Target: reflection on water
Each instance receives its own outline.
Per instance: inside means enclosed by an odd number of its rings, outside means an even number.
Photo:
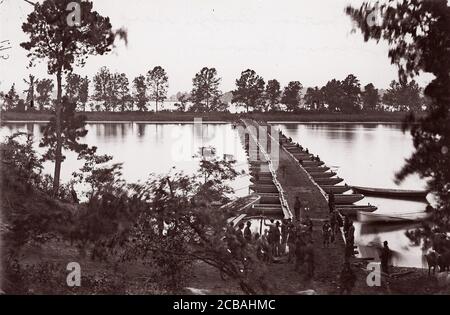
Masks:
[[[243,170],[248,173],[247,158],[237,132],[228,124],[205,124],[201,125],[187,124],[160,124],[128,123],[101,123],[99,124],[87,124],[88,135],[80,141],[98,147],[98,153],[112,155],[115,163],[123,163],[123,178],[129,182],[134,182],[146,179],[150,173],[163,174],[170,172],[174,167],[187,173],[194,173],[198,168],[198,158],[194,157],[202,146],[214,146],[217,150],[217,155],[222,158],[223,154],[232,154],[237,161],[237,168],[239,172]],[[38,143],[42,135],[41,128],[42,124],[9,124],[2,126],[1,133],[2,138],[16,131],[26,131],[34,135],[36,142],[36,148],[39,152],[43,152],[42,148],[38,148]],[[61,174],[63,181],[69,180],[72,173],[82,167],[82,161],[78,161],[75,154],[66,151],[66,159],[63,163]],[[245,176],[240,176],[231,184],[238,196],[244,196],[248,194],[249,178]],[[53,163],[47,162],[44,166],[44,171],[51,175],[53,171]]]
[[[381,188],[412,189],[425,189],[425,182],[415,175],[409,177],[399,185],[394,184],[395,173],[399,171],[404,164],[405,159],[409,157],[413,151],[413,143],[409,133],[403,133],[399,124],[380,124],[313,123],[309,124],[286,124],[274,125],[280,129],[289,137],[305,146],[313,153],[319,155],[326,164],[350,185]],[[422,267],[422,252],[420,246],[413,246],[404,233],[409,229],[413,229],[415,225],[369,225],[355,222],[355,233],[358,250],[362,257],[373,257],[378,259],[378,253],[377,246],[387,239],[391,249],[397,254],[393,256],[393,264],[401,266],[407,266]],[[392,199],[376,197],[367,197],[356,204],[371,204],[378,207],[377,213],[391,213],[424,211],[427,202]]]

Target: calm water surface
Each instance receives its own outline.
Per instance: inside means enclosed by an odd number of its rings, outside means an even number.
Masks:
[[[212,146],[216,148],[217,157],[221,157],[225,154],[233,155],[237,162],[237,170],[248,172],[247,158],[237,132],[230,124],[205,124],[201,125],[189,124],[174,124],[103,123],[99,124],[87,124],[88,135],[80,141],[98,147],[98,153],[113,155],[113,163],[123,163],[123,177],[128,182],[145,181],[151,173],[160,174],[167,174],[176,170],[191,174],[195,173],[198,168],[199,162],[198,154],[201,147]],[[30,124],[8,124],[2,127],[1,132],[2,137],[9,135],[16,131],[25,131],[34,135],[36,142],[36,149],[40,152],[44,151],[37,146],[42,135],[41,128],[42,124],[28,123]],[[82,161],[78,161],[75,153],[65,152],[66,158],[62,166],[61,176],[63,181],[67,181],[71,178],[71,174],[82,166]],[[249,176],[240,176],[230,184],[235,190],[237,196],[244,196],[248,194]],[[53,163],[47,162],[44,169],[46,173],[53,174]]]

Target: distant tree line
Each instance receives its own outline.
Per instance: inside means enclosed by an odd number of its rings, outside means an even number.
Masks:
[[[271,112],[281,111],[296,112],[303,110],[314,111],[325,111],[351,113],[362,111],[423,111],[429,102],[423,95],[423,91],[415,81],[405,82],[392,81],[388,89],[382,92],[371,83],[362,88],[357,77],[350,73],[344,80],[331,79],[323,87],[308,87],[305,92],[303,86],[299,81],[291,81],[283,88],[278,80],[274,79],[266,81],[253,70],[249,69],[243,71],[235,83],[236,89],[225,94],[220,89],[221,78],[215,68],[204,67],[192,78],[192,90],[188,93],[177,92],[173,110],[183,112],[228,112],[232,103],[246,111]],[[106,67],[100,68],[91,81],[88,77],[83,77],[75,73],[66,74],[63,94],[69,101],[75,103],[78,111],[100,111],[113,112],[136,111],[150,111],[154,104],[155,112],[163,109],[168,94],[169,79],[165,69],[160,66],[156,66],[145,74],[135,77],[131,82],[125,73],[112,72]],[[20,99],[14,83],[8,93],[1,93],[0,97],[3,101],[2,108],[7,111],[25,111],[27,107],[41,111],[54,108],[53,90],[54,85],[51,79],[36,79],[30,86],[26,100]]]

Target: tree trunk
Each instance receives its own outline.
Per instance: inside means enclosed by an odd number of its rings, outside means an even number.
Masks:
[[[156,114],[158,111],[158,105],[159,91],[158,87],[156,87],[156,95],[155,99],[156,103]]]
[[[60,176],[62,157],[62,146],[61,123],[61,111],[62,103],[61,105],[62,83],[62,71],[60,68],[57,73],[57,98],[55,106],[56,122],[56,145],[55,160],[55,164],[53,184],[53,196],[56,196],[58,193],[60,182]]]

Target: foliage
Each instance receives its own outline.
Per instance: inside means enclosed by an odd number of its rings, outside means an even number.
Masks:
[[[129,81],[125,73],[116,73],[113,78],[114,82],[114,87],[117,93],[117,103],[120,104],[120,109],[122,112],[132,107],[133,100],[132,99],[129,88]]]
[[[255,70],[247,69],[241,73],[241,77],[236,80],[236,90],[233,91],[232,103],[237,103],[238,105],[245,106],[247,112],[249,112],[249,109],[258,110],[261,108],[264,101],[263,97],[265,84],[263,78],[256,74]]]
[[[95,152],[96,148],[89,148],[88,145],[79,143],[80,139],[87,134],[85,119],[84,115],[76,115],[75,111],[76,105],[75,103],[68,101],[67,97],[64,97],[61,116],[62,120],[61,122],[62,136],[62,147],[66,150],[73,151],[85,155],[89,153]],[[55,133],[56,126],[55,117],[52,117],[47,125],[43,129],[43,135],[39,146],[48,148],[43,157],[43,161],[54,161],[56,157],[56,131]],[[64,156],[62,156],[62,160],[64,160]]]
[[[434,222],[442,233],[450,230],[450,158],[449,150],[450,146],[450,119],[449,115],[450,103],[450,28],[450,8],[446,0],[432,0],[426,1],[406,0],[396,1],[390,0],[379,6],[379,13],[382,18],[380,23],[369,25],[366,21],[375,8],[370,3],[364,3],[358,10],[349,6],[346,10],[361,30],[366,41],[370,39],[387,41],[390,47],[389,54],[391,61],[399,67],[399,79],[402,84],[406,83],[408,77],[413,77],[423,71],[434,75],[434,79],[425,89],[424,93],[430,102],[424,118],[416,119],[413,114],[405,122],[405,127],[410,128],[415,150],[411,157],[407,159],[404,167],[397,175],[397,180],[401,181],[409,175],[415,173],[427,179],[429,189],[436,194],[438,200],[434,214]],[[432,238],[432,229],[422,229],[425,238]]]
[[[417,83],[413,80],[408,83],[404,82],[391,81],[389,88],[383,96],[383,102],[388,105],[392,106],[399,111],[420,110],[422,105],[421,90]]]
[[[139,111],[146,111],[148,110],[146,106],[148,101],[146,80],[144,76],[140,75],[133,80],[133,99]]]
[[[301,95],[301,91],[303,87],[301,83],[298,81],[291,81],[293,82],[289,82],[288,86],[284,89],[282,98],[281,99],[281,103],[285,104],[288,111],[296,112],[300,109]]]
[[[4,104],[4,109],[7,111],[11,111],[16,109],[18,101],[19,101],[19,96],[16,91],[15,86],[15,84],[13,84],[8,92],[8,93],[3,96]]]
[[[313,88],[308,88],[304,97],[305,104],[309,106],[310,109],[314,109],[319,110],[324,108],[324,98],[323,91],[321,88],[320,90],[317,86]]]
[[[379,102],[380,98],[378,91],[378,88],[377,90],[371,82],[364,87],[364,91],[361,92],[361,96],[363,109],[368,110],[374,110],[376,109]]]
[[[217,70],[214,68],[203,67],[200,72],[196,74],[192,81],[193,83],[193,87],[190,100],[193,104],[191,110],[192,111],[200,112],[217,111],[220,107],[220,97],[221,93],[219,89],[221,78],[217,74]]]
[[[115,190],[117,185],[122,186],[123,184],[121,179],[121,164],[115,163],[117,164],[107,165],[112,160],[112,156],[104,155],[100,155],[89,153],[82,156],[85,162],[79,172],[74,172],[73,176],[75,180],[89,184],[89,188],[87,191],[87,197],[91,200],[101,194],[111,193]]]
[[[181,112],[185,112],[187,108],[187,103],[189,102],[190,98],[191,97],[187,94],[189,93],[180,93],[177,97],[178,102],[173,105],[177,108],[177,111]]]
[[[150,70],[147,74],[147,80],[149,95],[149,100],[155,101],[156,105],[156,113],[158,110],[158,104],[162,102],[167,98],[168,82],[168,77],[165,70],[161,66],[157,66]]]
[[[36,86],[36,91],[39,95],[35,98],[39,106],[40,111],[44,110],[46,106],[50,104],[51,100],[52,92],[54,88],[53,80],[49,79],[42,79],[37,81]]]
[[[20,44],[27,51],[31,66],[38,59],[47,59],[48,74],[56,74],[57,80],[57,97],[55,109],[54,130],[56,144],[54,148],[55,169],[54,174],[54,192],[56,196],[59,186],[62,157],[62,122],[61,118],[62,104],[62,71],[71,72],[74,64],[84,65],[87,57],[91,55],[102,55],[111,51],[116,35],[127,41],[126,32],[120,30],[116,32],[112,31],[112,27],[109,18],[105,17],[94,11],[92,1],[79,1],[81,15],[80,25],[70,26],[67,22],[67,8],[72,0],[46,0],[41,3],[35,3],[33,12],[28,15],[27,20],[22,26],[23,32],[29,36],[29,40]]]
[[[115,98],[115,93],[113,83],[113,75],[107,67],[101,67],[99,71],[95,75],[93,79],[94,85],[94,90],[93,99],[98,102],[102,104],[105,111],[111,111],[116,106],[117,100],[113,98]]]
[[[350,74],[342,81],[334,79],[330,81],[322,88],[322,92],[324,97],[324,101],[328,104],[330,110],[334,110],[346,113],[351,113],[360,110],[360,84],[358,79],[354,75]]]
[[[23,132],[18,132],[6,138],[5,142],[0,149],[2,149],[1,154],[3,161],[13,167],[17,172],[17,174],[23,181],[32,185],[38,185],[43,167],[41,162],[33,147],[33,136]]]
[[[79,88],[81,83],[81,79],[82,79],[80,75],[74,73],[70,73],[66,76],[65,95],[71,103],[72,102],[77,103],[79,98]]]
[[[265,106],[264,111],[268,111],[269,109],[273,111],[277,111],[280,110],[279,103],[280,103],[281,91],[280,83],[275,79],[268,81],[266,86],[265,93],[266,102]]]

